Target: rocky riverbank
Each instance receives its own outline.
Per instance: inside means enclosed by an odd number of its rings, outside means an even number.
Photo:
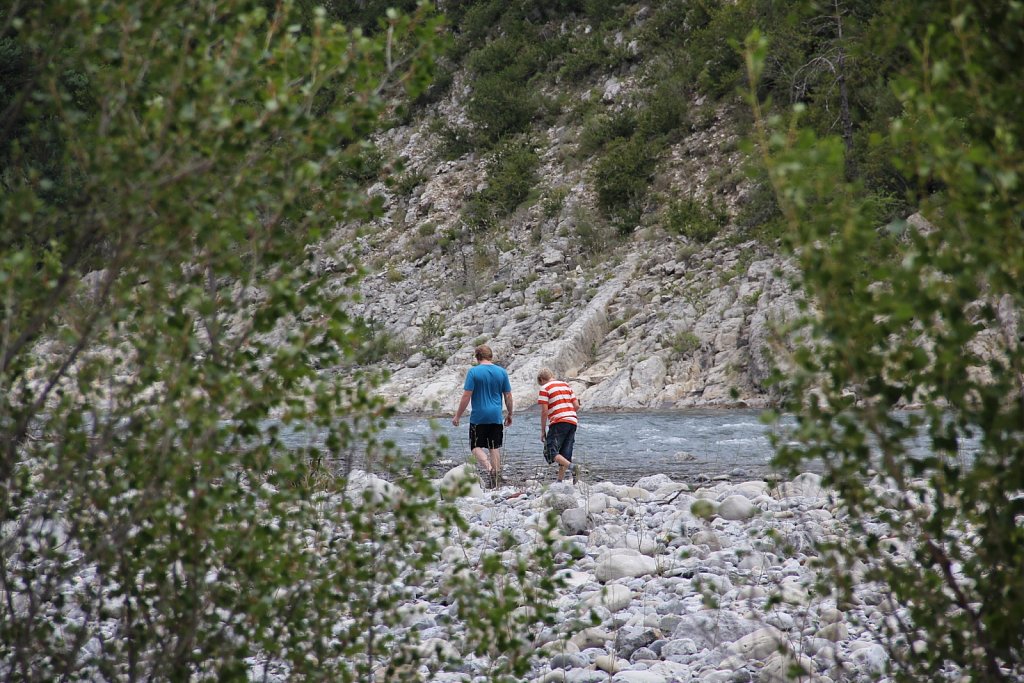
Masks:
[[[875,638],[876,628],[892,615],[892,608],[876,587],[859,586],[850,605],[814,596],[814,541],[846,533],[835,498],[822,488],[819,476],[807,472],[790,481],[771,484],[765,481],[719,482],[698,489],[656,474],[627,485],[608,482],[542,485],[536,482],[484,492],[477,485],[458,503],[478,541],[445,551],[472,559],[488,552],[500,552],[498,541],[508,531],[523,549],[538,541],[541,521],[550,509],[558,513],[566,551],[558,555],[566,564],[559,572],[566,582],[557,601],[557,626],[540,631],[530,681],[584,683],[727,683],[800,681],[884,681],[888,657]],[[476,680],[488,671],[490,660],[470,657],[454,673],[427,661],[420,667],[425,679],[439,683]],[[418,630],[427,643],[455,613],[451,605],[423,604],[407,626]],[[461,655],[459,642],[447,642],[443,650],[452,656]],[[475,477],[469,465],[448,472],[447,480],[465,473]],[[386,486],[367,475],[360,486]]]

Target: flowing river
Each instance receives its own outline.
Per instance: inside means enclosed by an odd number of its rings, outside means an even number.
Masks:
[[[774,454],[771,439],[773,431],[781,428],[762,423],[760,410],[723,409],[718,410],[608,412],[582,412],[575,442],[574,463],[582,466],[585,480],[631,483],[644,476],[662,473],[677,481],[704,481],[718,477],[734,480],[762,478],[772,472],[770,462]],[[413,455],[443,435],[449,444],[441,452],[437,470],[444,471],[469,460],[467,415],[458,428],[451,426],[451,414],[434,418],[402,415],[390,420],[380,439],[392,441],[404,454]],[[512,427],[505,430],[503,476],[509,483],[520,483],[530,479],[553,480],[558,467],[546,465],[543,459],[539,427],[539,412],[535,409],[517,414]],[[308,435],[284,431],[284,440],[296,446],[308,444]],[[911,452],[923,453],[929,449],[927,439],[921,436],[912,444]],[[968,457],[978,446],[978,439],[964,441],[962,453]],[[360,453],[354,452],[354,467],[365,467]],[[822,471],[819,463],[807,463],[802,470]],[[793,424],[792,418],[782,418],[781,429]]]
[[[762,477],[770,471],[769,462],[773,454],[770,438],[771,428],[760,421],[760,410],[728,410],[613,412],[582,412],[575,442],[574,463],[581,465],[588,481],[610,480],[619,483],[630,483],[643,476],[663,472],[679,482],[725,475],[735,479]],[[512,427],[505,430],[503,471],[510,481],[522,481],[528,478],[553,479],[557,466],[546,466],[542,456],[538,411],[518,413]],[[465,462],[469,456],[467,416],[457,429],[450,424],[450,416],[434,419],[403,416],[394,420],[384,437],[394,441],[404,453],[417,452],[425,441],[442,433],[449,439],[441,464],[450,467]]]

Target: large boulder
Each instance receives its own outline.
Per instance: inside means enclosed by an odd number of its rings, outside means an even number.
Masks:
[[[569,535],[581,535],[587,533],[593,525],[593,517],[588,513],[586,509],[579,507],[574,507],[562,511],[560,519],[563,527]]]
[[[451,469],[443,475],[438,486],[442,494],[447,497],[455,496],[456,491],[464,491],[464,496],[472,498],[482,497],[484,493],[479,483],[476,467],[472,464],[466,463]]]
[[[372,474],[355,468],[348,475],[346,486],[346,492],[350,497],[368,498],[371,503],[378,503],[394,499],[400,490],[395,485]]]
[[[662,474],[656,474],[643,477],[636,481],[635,486],[651,492],[655,492],[660,488],[667,485],[671,485],[675,483],[668,475]]]
[[[822,487],[821,480],[821,476],[814,473],[806,472],[797,476],[790,482],[783,482],[772,492],[773,498],[780,499],[798,497],[815,499],[827,497],[827,491]]]
[[[724,519],[729,520],[746,520],[753,516],[756,508],[746,496],[735,494],[727,497],[719,504],[717,514]]]
[[[623,548],[607,551],[599,557],[594,572],[596,579],[602,583],[628,577],[637,577],[657,574],[659,570],[658,562],[653,558],[643,555],[637,551]]]
[[[608,584],[604,589],[593,594],[585,600],[585,604],[589,607],[604,607],[613,613],[621,610],[629,606],[632,600],[633,594],[629,588],[620,584]]]
[[[674,639],[691,639],[696,645],[698,649],[715,649],[719,647],[731,645],[743,637],[761,628],[757,622],[739,616],[731,612],[718,610],[709,610],[693,614],[683,615],[682,619],[676,627],[673,635]]]

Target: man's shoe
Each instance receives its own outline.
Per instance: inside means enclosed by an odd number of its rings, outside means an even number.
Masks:
[[[498,476],[497,472],[489,472],[489,487],[492,489],[496,489],[498,486]]]
[[[573,465],[571,470],[572,474],[572,483],[575,484],[577,483],[579,476],[580,469],[579,465]]]

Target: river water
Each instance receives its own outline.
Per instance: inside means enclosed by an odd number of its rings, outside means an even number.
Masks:
[[[587,480],[631,483],[643,476],[663,472],[678,481],[691,481],[723,475],[736,479],[761,477],[771,471],[769,463],[773,455],[770,434],[773,428],[761,423],[759,410],[720,410],[613,412],[582,412],[575,442],[574,463],[581,465]],[[394,419],[383,435],[406,453],[417,453],[426,441],[443,434],[449,440],[440,465],[451,468],[469,458],[467,418],[456,428],[451,425],[450,416],[433,420],[420,417],[401,416]],[[512,426],[505,431],[503,472],[510,481],[524,481],[531,478],[552,479],[558,467],[545,465],[540,438],[539,411],[518,413]]]
[[[772,473],[770,462],[774,454],[771,439],[774,430],[781,433],[795,421],[784,416],[777,427],[763,424],[760,410],[722,409],[712,410],[612,412],[581,412],[573,462],[582,466],[585,479],[592,482],[604,480],[629,484],[644,476],[663,473],[677,481],[694,482],[720,477],[738,480],[761,478]],[[457,429],[450,424],[451,415],[430,418],[420,416],[400,415],[389,420],[379,439],[393,442],[403,453],[413,456],[442,436],[448,441],[435,467],[439,473],[470,460],[468,444],[468,415]],[[529,479],[553,480],[558,467],[544,463],[539,427],[539,410],[517,413],[513,426],[506,429],[503,453],[503,476],[509,483],[522,483]],[[281,435],[285,442],[296,447],[317,443],[322,446],[322,438],[284,428]],[[923,435],[910,443],[910,453],[923,454],[930,450],[928,439]],[[962,443],[962,454],[969,459],[979,445],[979,438],[975,437]],[[362,454],[357,449],[342,458],[356,467],[365,467]],[[805,463],[803,470],[822,471],[819,463]]]

